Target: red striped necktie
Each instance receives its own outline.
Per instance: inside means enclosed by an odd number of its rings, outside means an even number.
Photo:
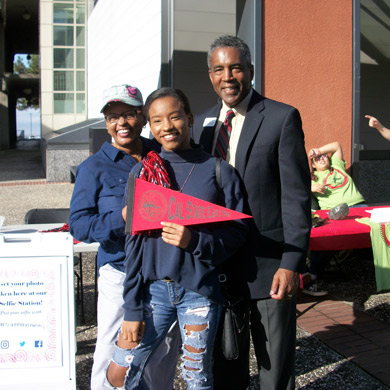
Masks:
[[[229,146],[229,142],[232,129],[231,123],[233,118],[235,115],[233,110],[228,110],[226,114],[225,120],[221,125],[219,131],[215,147],[214,156],[226,160],[226,154]]]

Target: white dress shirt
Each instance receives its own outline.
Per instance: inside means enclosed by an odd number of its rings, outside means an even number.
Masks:
[[[219,114],[218,121],[215,131],[212,151],[214,154],[215,147],[219,132],[221,126],[225,119],[226,114],[229,110],[233,110],[235,115],[232,120],[231,126],[232,130],[230,135],[229,146],[227,151],[226,160],[230,165],[235,166],[235,162],[236,152],[245,117],[249,103],[253,93],[252,89],[248,94],[237,106],[233,108],[229,108],[223,101],[222,106]]]

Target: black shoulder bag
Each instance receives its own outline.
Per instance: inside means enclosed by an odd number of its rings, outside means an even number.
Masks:
[[[219,278],[225,297],[225,301],[223,309],[221,324],[223,326],[221,342],[221,349],[223,354],[227,360],[233,360],[238,359],[241,344],[244,342],[244,331],[248,322],[248,317],[247,302],[244,297],[233,298],[229,291],[229,285],[230,281],[228,275],[224,274],[223,265],[219,265]],[[220,189],[222,189],[221,172],[221,158],[216,158],[216,180]]]

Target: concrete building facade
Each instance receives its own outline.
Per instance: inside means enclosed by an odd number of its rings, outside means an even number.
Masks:
[[[42,137],[50,139],[54,131],[87,119],[87,4],[86,0],[61,1],[45,0],[40,0],[39,5],[40,16],[39,20],[40,32],[39,36],[41,77],[41,85],[40,98]]]

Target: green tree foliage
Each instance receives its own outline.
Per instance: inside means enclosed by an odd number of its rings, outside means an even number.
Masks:
[[[40,74],[39,57],[38,55],[31,55],[31,57],[27,60],[27,64],[25,64],[20,56],[17,57],[14,63],[14,73],[17,74]]]
[[[16,60],[13,65],[15,75],[16,74],[25,74],[26,72],[26,66],[23,62],[21,58],[22,57],[17,57]]]
[[[33,55],[27,60],[27,64],[25,64],[20,56],[17,57],[15,61],[13,66],[15,74],[40,74],[39,59],[39,55]],[[19,110],[24,110],[30,107],[35,108],[35,109],[39,108],[39,101],[37,97],[34,97],[30,99],[24,98],[20,98],[18,99],[16,108]]]
[[[28,60],[28,62],[27,73],[34,74],[39,74],[40,72],[39,60],[39,56],[37,55],[32,55],[30,60]]]

